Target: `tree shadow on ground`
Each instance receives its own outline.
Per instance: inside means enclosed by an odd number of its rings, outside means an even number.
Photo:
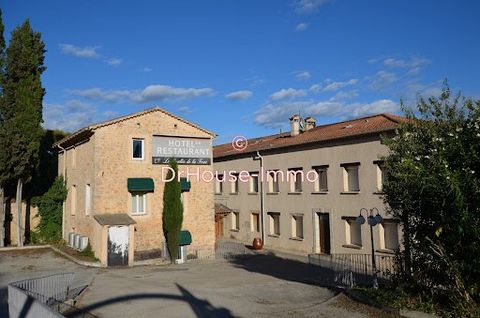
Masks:
[[[129,301],[150,299],[167,300],[174,300],[188,303],[197,318],[206,318],[210,317],[217,318],[235,318],[229,309],[223,308],[218,308],[212,305],[209,301],[196,297],[185,288],[179,284],[175,284],[181,293],[181,295],[159,293],[149,293],[131,294],[112,298],[96,302],[83,307],[75,309],[64,315],[69,318],[78,317],[87,317],[93,311],[106,306],[122,303]]]
[[[238,268],[241,268],[248,271],[262,274],[272,276],[279,279],[284,280],[335,289],[349,284],[353,280],[358,282],[371,280],[369,276],[341,271],[337,271],[330,268],[314,265],[297,260],[279,257],[273,253],[266,253],[258,254],[250,255],[240,255],[230,258],[229,262]],[[348,277],[350,275],[353,277]]]

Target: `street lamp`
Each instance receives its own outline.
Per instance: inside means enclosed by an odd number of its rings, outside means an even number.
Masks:
[[[376,265],[375,254],[373,234],[373,227],[382,222],[383,220],[382,216],[379,214],[379,210],[375,207],[368,210],[365,208],[361,208],[359,216],[355,219],[357,224],[362,225],[365,223],[365,219],[362,214],[362,211],[365,211],[366,216],[368,213],[367,222],[370,227],[371,245],[372,264],[373,276],[373,288],[376,289],[378,288],[377,270]],[[375,210],[378,213],[374,216],[373,214]]]

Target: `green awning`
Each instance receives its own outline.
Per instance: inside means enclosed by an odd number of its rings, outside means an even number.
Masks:
[[[186,230],[182,230],[180,233],[179,245],[190,245],[192,242],[192,237],[190,232]]]
[[[188,179],[186,178],[180,178],[181,190],[182,192],[186,192],[190,191],[191,186],[191,182],[186,180]]]
[[[153,192],[154,190],[154,182],[152,178],[128,178],[127,183],[129,193],[130,192]]]

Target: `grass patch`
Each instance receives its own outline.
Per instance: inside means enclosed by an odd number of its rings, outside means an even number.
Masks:
[[[360,287],[354,287],[353,291],[362,295],[370,300],[374,304],[378,306],[383,306],[392,307],[398,309],[411,310],[434,314],[443,317],[471,317],[480,317],[480,306],[475,304],[468,306],[460,306],[456,309],[461,311],[460,312],[455,310],[449,305],[447,300],[436,299],[432,296],[409,293],[399,288],[390,288],[386,287],[377,289]]]

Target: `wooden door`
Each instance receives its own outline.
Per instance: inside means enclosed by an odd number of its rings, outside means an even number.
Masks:
[[[319,218],[319,235],[320,249],[320,253],[325,254],[330,254],[331,247],[330,246],[330,231],[329,214],[327,213],[320,213],[318,214]]]
[[[223,238],[224,232],[223,216],[221,216],[217,215],[216,217],[215,215],[215,234],[216,240]]]

